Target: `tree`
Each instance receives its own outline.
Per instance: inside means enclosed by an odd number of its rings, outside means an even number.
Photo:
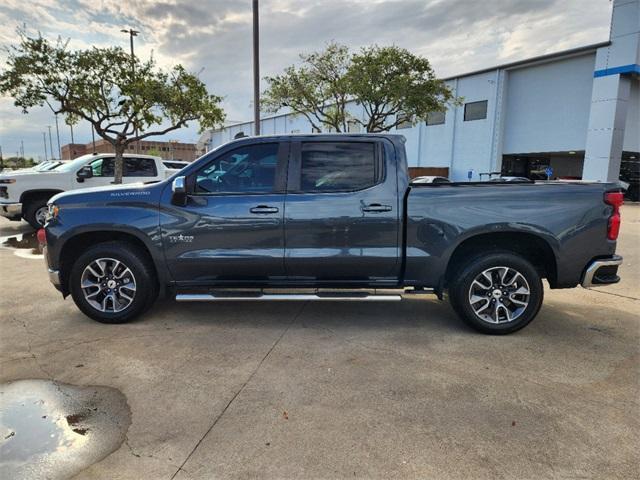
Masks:
[[[357,118],[352,119],[363,126],[367,132],[377,132],[388,131],[405,121],[425,121],[430,112],[445,111],[449,105],[458,103],[449,87],[442,81],[436,78],[428,60],[396,46],[385,47],[371,46],[353,55],[350,67],[347,73],[347,81],[350,93],[358,105],[362,105],[367,117],[364,121]]]
[[[388,131],[407,120],[414,121],[426,120],[429,113],[436,111],[444,111],[450,106],[460,102],[444,82],[436,78],[428,60],[399,47],[368,47],[355,54],[350,53],[348,47],[332,43],[323,51],[301,56],[302,63],[300,67],[292,66],[286,68],[283,74],[266,78],[268,86],[263,95],[263,101],[268,111],[275,112],[287,106],[292,112],[304,115],[315,129],[325,126],[339,132],[347,132],[350,121],[359,124],[368,132]],[[364,119],[349,115],[346,104],[350,101],[362,106],[365,113]]]
[[[346,75],[350,60],[349,48],[331,42],[324,51],[312,53],[308,55],[301,54],[302,65],[298,67],[294,66],[287,67],[283,74],[265,78],[270,87],[263,93],[261,103],[267,111],[275,113],[282,108],[288,107],[292,112],[305,116],[315,129],[320,130],[323,125],[331,128],[338,132],[346,131],[348,118],[346,112],[346,106],[349,94],[347,87]]]
[[[188,122],[197,121],[201,130],[221,125],[225,115],[220,105],[221,97],[209,94],[203,82],[178,64],[168,71],[159,70],[152,58],[146,61],[134,58],[119,47],[101,48],[73,51],[68,48],[68,42],[58,38],[56,42],[51,42],[39,35],[32,38],[19,29],[19,44],[8,48],[7,68],[0,72],[0,93],[12,95],[15,104],[26,113],[33,107],[48,105],[54,113],[63,114],[70,125],[84,119],[91,124],[97,134],[112,144],[115,152],[115,183],[121,183],[123,171],[123,154],[129,144],[151,136],[160,135],[187,126]]]

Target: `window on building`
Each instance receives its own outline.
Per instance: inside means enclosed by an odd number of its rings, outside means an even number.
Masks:
[[[301,189],[305,192],[340,192],[361,190],[374,185],[379,181],[381,168],[375,153],[375,144],[362,142],[306,142],[302,144],[301,157]]]
[[[434,111],[427,114],[426,122],[425,122],[427,126],[440,125],[444,124],[446,119],[446,112],[442,111]]]
[[[196,193],[211,193],[268,193],[273,191],[276,171],[278,144],[259,144],[241,147],[217,158],[199,171],[196,176]]]
[[[413,122],[411,117],[401,114],[399,114],[398,117],[399,122],[396,128],[399,129],[403,129],[412,128],[413,126]]]
[[[487,115],[487,100],[483,100],[485,101],[481,101],[466,103],[464,107],[464,121],[471,121],[475,120],[486,119]]]

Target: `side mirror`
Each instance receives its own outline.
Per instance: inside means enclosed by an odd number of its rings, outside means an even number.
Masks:
[[[81,183],[86,179],[94,177],[93,176],[93,170],[91,166],[89,165],[85,165],[78,171],[76,175],[77,177],[77,181]]]
[[[178,206],[185,206],[186,204],[187,197],[186,178],[183,176],[178,176],[173,180],[172,185],[172,194],[171,203]]]

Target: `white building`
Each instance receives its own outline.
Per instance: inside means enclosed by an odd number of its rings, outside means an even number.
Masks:
[[[489,68],[445,79],[457,96],[464,97],[464,105],[450,109],[443,115],[435,115],[428,121],[397,130],[406,137],[409,167],[439,167],[447,169],[451,180],[486,179],[489,172],[543,178],[546,167],[553,168],[552,178],[580,178],[600,180],[618,179],[623,161],[623,173],[634,170],[637,179],[640,157],[640,0],[614,0],[610,37],[609,41]],[[261,134],[312,133],[311,125],[300,115],[282,114],[261,119]],[[200,140],[200,148],[207,150],[241,135],[252,135],[253,122],[230,124],[222,129],[205,133]],[[363,115],[361,108],[354,104],[349,108],[352,115]]]

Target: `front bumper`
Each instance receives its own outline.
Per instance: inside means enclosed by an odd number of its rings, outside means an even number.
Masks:
[[[622,264],[623,258],[618,255],[614,255],[611,257],[592,261],[585,270],[581,284],[585,288],[603,285],[614,284],[619,282],[620,278],[617,274],[618,267]]]
[[[22,215],[22,203],[0,203],[0,216],[2,216],[11,219],[20,219]]]
[[[51,268],[48,255],[47,246],[45,245],[43,249],[43,254],[45,261],[45,266],[47,270],[49,281],[54,285],[56,289],[62,291],[62,285],[60,271],[57,269]]]
[[[48,268],[48,276],[50,281],[56,288],[60,288],[61,286],[60,274],[58,270],[53,270],[50,268]]]

